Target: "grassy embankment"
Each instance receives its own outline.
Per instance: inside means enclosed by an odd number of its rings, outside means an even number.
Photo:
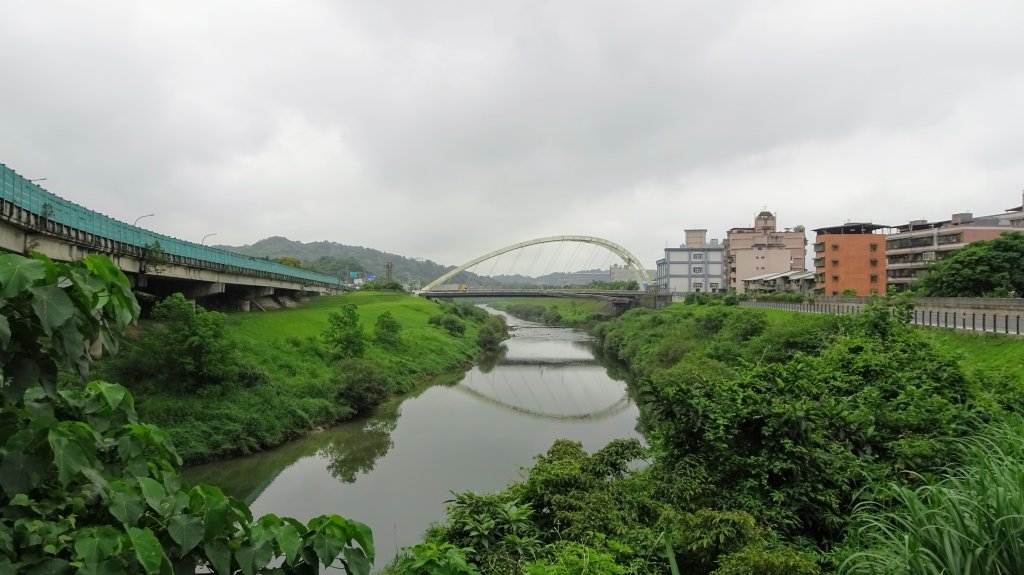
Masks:
[[[443,312],[437,303],[407,295],[383,292],[358,292],[342,295],[316,298],[297,308],[270,311],[228,314],[227,335],[238,344],[240,360],[255,375],[248,384],[215,385],[184,393],[148,382],[123,382],[135,392],[143,420],[157,424],[170,433],[181,456],[192,463],[247,453],[273,446],[306,433],[354,417],[355,411],[345,400],[346,379],[341,377],[338,358],[318,338],[328,325],[328,315],[346,303],[356,304],[367,342],[364,360],[386,376],[392,393],[401,393],[432,377],[467,367],[478,351],[475,342],[478,324],[465,320],[466,332],[460,337],[451,336],[446,330],[428,324],[428,319]],[[389,311],[402,327],[400,347],[391,350],[373,342],[372,335],[377,316]]]
[[[614,307],[608,302],[595,299],[567,298],[533,297],[531,298],[519,298],[486,302],[492,307],[528,321],[533,321],[550,325],[572,327],[587,327],[597,322],[615,316]]]

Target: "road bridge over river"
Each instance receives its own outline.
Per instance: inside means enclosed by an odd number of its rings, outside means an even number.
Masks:
[[[302,293],[330,293],[342,290],[342,279],[301,269],[163,235],[109,217],[52,194],[0,163],[0,249],[21,253],[39,252],[57,260],[68,261],[78,259],[90,253],[105,253],[126,273],[136,289],[160,295],[181,292],[191,298],[218,295],[234,300],[244,309],[261,298]]]
[[[597,237],[576,235],[564,235],[538,238],[509,245],[480,256],[454,268],[416,292],[420,296],[432,299],[467,298],[546,297],[565,297],[601,299],[612,303],[619,307],[625,307],[636,304],[651,295],[648,288],[651,284],[647,271],[640,263],[639,259],[623,247],[609,240]],[[446,289],[446,283],[459,274],[481,263],[524,248],[553,243],[565,243],[588,244],[602,248],[619,257],[631,272],[640,290],[597,290],[584,287],[546,288],[525,288],[519,289],[466,286],[455,289]]]

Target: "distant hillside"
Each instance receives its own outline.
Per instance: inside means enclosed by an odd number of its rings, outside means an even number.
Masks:
[[[385,262],[393,263],[393,278],[404,285],[422,286],[439,277],[454,266],[444,266],[429,260],[423,261],[359,246],[350,246],[328,241],[305,243],[274,235],[250,245],[238,246],[220,245],[216,247],[249,256],[269,259],[292,258],[299,260],[302,268],[342,278],[347,278],[350,271],[373,274],[380,278],[384,278]],[[479,286],[524,286],[541,285],[558,286],[570,284],[584,285],[596,280],[608,280],[609,271],[596,269],[567,273],[555,272],[536,278],[519,275],[500,275],[494,278],[482,278],[471,272],[465,272],[452,279],[450,283],[464,282]]]
[[[287,257],[299,260],[302,268],[343,278],[350,272],[362,272],[374,274],[379,278],[384,278],[385,264],[389,262],[393,264],[393,278],[403,284],[425,284],[445,273],[451,266],[447,267],[429,260],[423,261],[360,246],[351,246],[328,241],[305,243],[277,236],[261,240],[250,245],[238,246],[221,245],[216,247],[253,257],[275,259]]]

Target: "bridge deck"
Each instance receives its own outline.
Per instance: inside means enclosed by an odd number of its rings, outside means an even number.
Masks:
[[[295,281],[323,287],[341,287],[342,281],[338,278],[252,257],[159,234],[115,219],[86,208],[49,192],[18,174],[4,164],[0,164],[0,218],[22,228],[62,238],[68,242],[88,247],[97,251],[143,258],[147,247],[157,242],[168,257],[169,263],[254,276]]]

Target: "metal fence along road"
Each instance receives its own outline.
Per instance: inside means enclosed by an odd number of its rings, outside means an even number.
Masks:
[[[916,309],[911,323],[918,326],[979,332],[1015,335],[1022,335],[1024,314],[1018,313],[980,312],[968,310],[950,310]],[[825,314],[857,314],[862,304],[836,303],[796,303],[746,300],[740,302],[740,306]]]

